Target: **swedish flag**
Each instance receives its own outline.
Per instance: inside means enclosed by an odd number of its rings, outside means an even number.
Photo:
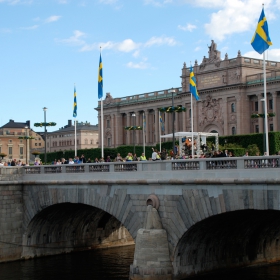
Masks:
[[[77,101],[76,92],[76,88],[74,85],[74,98],[73,113],[73,117],[75,117],[76,119],[77,115]]]
[[[100,55],[99,67],[98,76],[98,97],[100,100],[103,96],[103,76],[102,71],[103,67],[102,63],[101,52]]]
[[[165,130],[165,126],[162,118],[161,112],[160,111],[160,116],[159,117],[161,126],[161,130],[164,131]]]
[[[192,66],[190,68],[190,91],[197,101],[201,99],[200,98],[197,90],[196,83],[196,78],[195,78]]]
[[[260,55],[272,45],[272,43],[269,36],[268,26],[264,12],[264,10],[263,8],[257,25],[257,27],[255,33],[252,39],[251,44],[255,51],[257,51]]]

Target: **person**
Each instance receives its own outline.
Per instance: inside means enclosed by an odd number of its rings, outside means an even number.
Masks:
[[[109,155],[108,155],[106,159],[106,162],[111,162],[111,159]]]
[[[115,161],[119,162],[123,161],[122,156],[121,158],[120,153],[117,153],[117,158],[116,156]]]
[[[34,163],[35,167],[36,166],[40,165],[39,160],[40,159],[36,159]]]
[[[72,158],[69,158],[68,163],[69,164],[74,164],[74,162]]]
[[[161,160],[161,154],[162,153],[158,152],[157,151],[156,160]]]
[[[59,165],[61,165],[61,161],[58,159],[56,164]]]
[[[228,150],[225,150],[224,153],[224,157],[229,157]]]
[[[156,149],[152,148],[153,151],[152,156],[152,161],[156,161],[157,160],[157,156],[158,154]]]
[[[244,156],[247,157],[249,156],[249,152],[247,151],[246,151]]]
[[[99,163],[99,162],[98,158],[95,158],[94,163]]]
[[[89,157],[88,160],[87,159],[86,163],[91,163],[91,159]]]
[[[81,162],[78,156],[75,156],[74,161],[75,164],[79,164],[83,162],[82,161]]]
[[[16,159],[15,159],[11,161],[11,165],[9,166],[16,166]]]
[[[165,160],[167,155],[166,149],[164,147],[161,153],[161,160]]]
[[[64,159],[66,158],[62,158],[61,160],[61,164],[68,164],[68,162]]]
[[[136,153],[135,153],[133,157],[133,161],[138,161],[138,159]]]
[[[128,153],[125,159],[127,161],[132,161],[133,160],[132,153]]]
[[[79,159],[80,162],[82,163],[86,163],[86,159],[85,158],[83,153]]]
[[[146,157],[144,153],[142,153],[140,157],[140,161],[147,161]]]
[[[2,160],[0,160],[0,166],[4,166],[4,162],[3,164]]]

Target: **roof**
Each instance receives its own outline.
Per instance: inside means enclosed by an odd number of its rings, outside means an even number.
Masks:
[[[1,127],[0,128],[25,128],[25,126],[29,126],[27,127],[30,128],[30,121],[26,121],[25,123],[21,122],[15,122],[14,120],[10,119],[9,122]]]

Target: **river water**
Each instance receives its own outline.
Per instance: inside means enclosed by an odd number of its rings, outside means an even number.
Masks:
[[[65,279],[70,280],[97,280],[104,279],[109,280],[113,279],[122,280],[128,280],[129,276],[129,266],[133,263],[134,246],[129,246],[125,247],[114,248],[92,251],[80,252],[69,254],[34,259],[0,264],[0,280],[61,280]],[[218,273],[196,277],[192,277],[193,280],[280,280],[280,264],[261,267],[251,267],[228,272]]]

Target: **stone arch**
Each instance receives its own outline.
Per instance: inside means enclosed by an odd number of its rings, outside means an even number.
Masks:
[[[94,248],[99,248],[111,246],[118,246],[134,244],[134,240],[122,223],[110,214],[102,210],[95,207],[79,203],[68,203],[70,202],[52,205],[45,208],[34,216],[28,225],[23,240],[24,249],[23,247],[22,257],[27,258],[36,256],[51,255],[78,250],[86,250]]]
[[[214,122],[212,123],[207,125],[202,128],[202,131],[205,132],[210,132],[214,130],[218,132],[219,135],[223,135],[223,127],[220,123],[216,122]]]
[[[209,272],[215,270],[227,268],[234,268],[257,264],[275,262],[280,261],[280,247],[279,243],[280,235],[280,226],[279,222],[280,215],[280,211],[270,210],[256,210],[249,209],[223,213],[209,217],[197,223],[187,230],[180,239],[174,252],[173,266],[175,279],[181,279],[191,275]]]
[[[34,240],[32,236],[29,237],[29,229],[32,223],[38,224],[42,223],[42,226],[47,227],[49,224],[44,221],[44,219],[38,219],[45,213],[47,216],[56,215],[57,207],[65,206],[70,208],[79,205],[78,210],[82,212],[81,216],[85,218],[89,210],[82,210],[86,207],[90,207],[97,213],[95,217],[101,217],[105,212],[114,217],[110,220],[110,224],[119,222],[119,227],[124,227],[134,240],[137,234],[138,229],[142,227],[146,209],[146,202],[143,198],[143,206],[141,211],[135,207],[139,207],[139,196],[127,194],[126,188],[119,189],[109,185],[94,185],[72,184],[63,186],[54,184],[46,185],[42,185],[24,185],[24,201],[25,213],[23,220],[23,235],[24,245],[38,242],[42,242],[41,237]],[[52,214],[48,214],[49,212],[43,212],[46,209],[52,210]],[[54,230],[58,236],[59,230],[53,227],[53,232]],[[77,221],[75,214],[71,214],[74,220]],[[46,234],[41,231],[37,231],[42,235]],[[69,231],[65,236],[69,237]],[[67,250],[60,249],[60,252]],[[29,255],[29,252],[22,255]],[[63,236],[62,230],[60,235]],[[59,221],[57,225],[59,228]]]

